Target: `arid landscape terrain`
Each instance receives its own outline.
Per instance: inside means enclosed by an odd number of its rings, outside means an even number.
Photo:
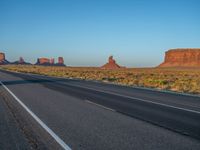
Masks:
[[[22,0],[18,1],[0,0],[0,15],[1,19],[0,36],[0,150],[200,150],[200,14],[199,10],[200,0],[84,0],[58,0]]]
[[[124,69],[112,70],[91,67],[58,67],[46,66],[24,65],[5,65],[0,67],[3,69],[9,70],[11,71],[29,73],[45,75],[58,77],[71,78],[77,78],[85,80],[95,80],[119,84],[133,86],[146,87],[179,92],[189,93],[196,94],[200,94],[200,69],[194,68],[193,69],[189,68],[178,68],[180,69],[174,68],[128,68]]]
[[[107,63],[100,67],[65,67],[63,58],[60,56],[61,61],[58,62],[63,65],[59,66],[51,65],[51,62],[48,65],[49,59],[44,63],[37,63],[34,65],[26,65],[23,63],[14,64],[6,63],[6,65],[1,65],[0,68],[4,69],[17,72],[30,73],[51,76],[57,77],[72,78],[76,78],[86,80],[93,80],[112,83],[116,84],[132,86],[137,87],[141,87],[154,88],[162,90],[167,90],[184,93],[200,94],[200,48],[183,48],[181,49],[171,49],[166,51],[165,55],[164,62],[156,67],[150,68],[127,68],[123,66],[118,65],[115,59],[111,55],[108,59]],[[8,62],[5,57],[5,54],[1,53],[2,57],[1,62]]]

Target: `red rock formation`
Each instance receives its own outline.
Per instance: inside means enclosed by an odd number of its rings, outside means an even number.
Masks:
[[[53,58],[50,59],[46,58],[38,58],[36,65],[52,66],[66,66],[64,65],[64,61],[63,57],[59,57],[58,59],[58,63],[55,63],[55,59]]]
[[[110,56],[108,60],[108,63],[107,63],[100,68],[105,69],[115,69],[126,68],[124,67],[119,66],[113,58],[113,56]]]
[[[160,67],[200,67],[200,47],[199,49],[195,48],[195,49],[193,48],[189,48],[191,49],[171,49],[166,52],[165,53],[165,59],[163,63],[158,66]]]
[[[55,59],[53,58],[50,59],[50,64],[55,64]]]
[[[6,60],[5,59],[5,54],[4,53],[0,53],[0,61]]]
[[[23,58],[21,57],[20,56],[18,63],[20,64],[24,64],[25,62]]]
[[[10,63],[6,60],[5,55],[4,53],[0,53],[0,65],[7,64],[8,64]]]
[[[58,57],[58,64],[64,64],[64,60],[63,57]]]
[[[38,60],[37,64],[41,64],[39,65],[46,64],[50,64],[50,59],[46,58],[38,58]]]

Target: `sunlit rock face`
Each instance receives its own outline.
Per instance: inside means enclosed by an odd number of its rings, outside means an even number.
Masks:
[[[38,58],[37,63],[39,65],[51,64],[50,63],[50,59],[46,58]]]
[[[165,59],[163,63],[158,66],[161,67],[200,67],[200,48],[189,48],[185,49],[172,49],[168,50],[165,54]]]
[[[5,54],[4,53],[0,53],[0,61],[6,60],[5,59]]]
[[[5,55],[4,53],[0,53],[0,65],[7,64],[8,64],[10,63],[6,60]]]
[[[55,63],[55,59],[54,58],[48,59],[50,58],[38,58],[36,64],[37,65],[52,66],[65,66],[63,57],[58,57],[58,61],[59,62]]]
[[[126,68],[124,67],[119,66],[113,58],[113,56],[110,56],[108,59],[108,63],[107,63],[100,68],[105,69],[115,69]]]

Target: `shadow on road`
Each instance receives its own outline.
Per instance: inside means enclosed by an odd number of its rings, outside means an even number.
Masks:
[[[13,80],[9,81],[3,81],[1,82],[5,85],[9,85],[22,84],[38,83],[48,83],[61,82],[65,80],[61,79],[53,80],[39,79],[30,79],[28,80],[15,80],[11,81]]]
[[[66,79],[54,79],[56,78],[52,79],[38,78],[33,76],[29,76],[21,74],[14,72],[12,72],[4,70],[0,70],[1,72],[10,74],[16,77],[18,77],[22,79],[20,80],[15,80],[3,81],[1,82],[5,85],[9,85],[22,84],[38,83],[50,83],[59,82],[66,81]]]

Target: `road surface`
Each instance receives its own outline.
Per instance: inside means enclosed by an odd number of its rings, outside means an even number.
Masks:
[[[156,150],[169,150],[173,149],[177,150],[192,149],[196,150],[200,149],[200,97],[163,92],[144,89],[121,86],[90,81],[86,81],[71,79],[66,79],[19,73],[13,73],[5,71],[0,71],[1,90],[1,96],[5,98],[11,110],[18,116],[19,124],[26,126],[26,130],[30,129],[30,136],[34,136],[27,140],[34,139],[36,145],[38,141],[42,141],[37,145],[39,149],[50,149],[54,146],[58,149],[68,148],[75,149],[113,149]],[[26,108],[24,108],[17,100],[21,102]],[[32,115],[25,109],[31,110]],[[20,119],[24,120],[20,124]],[[25,131],[26,137],[29,135]],[[28,119],[29,123],[25,124]],[[45,127],[40,124],[42,122]],[[37,117],[35,119],[33,115]]]

